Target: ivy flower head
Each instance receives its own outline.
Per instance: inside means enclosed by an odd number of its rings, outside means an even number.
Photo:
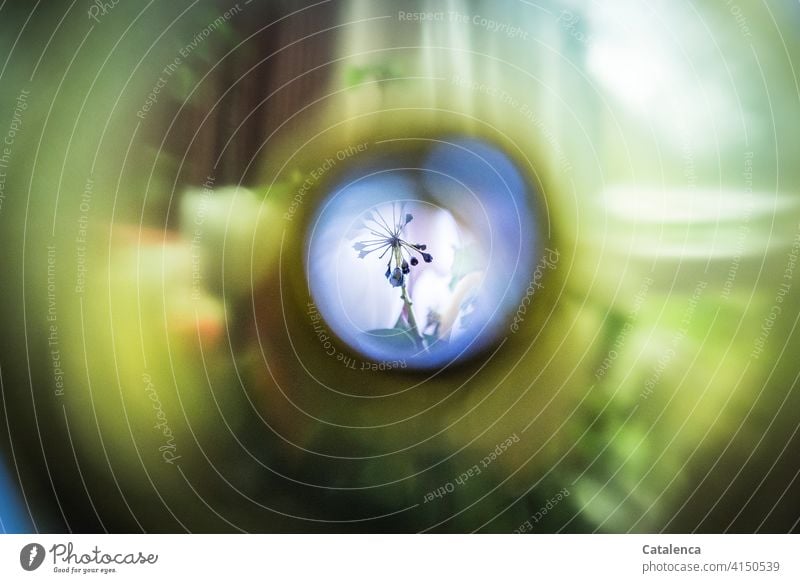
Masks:
[[[413,219],[413,215],[405,212],[401,209],[398,218],[393,205],[391,221],[387,220],[380,212],[367,212],[363,218],[363,227],[373,238],[357,242],[352,246],[358,253],[358,258],[364,258],[374,253],[380,253],[379,260],[388,256],[385,276],[391,286],[396,287],[404,287],[406,283],[406,276],[410,274],[411,268],[417,266],[420,258],[426,263],[431,263],[433,259],[432,255],[427,252],[427,245],[418,243],[410,243],[403,238],[403,233],[406,227]]]

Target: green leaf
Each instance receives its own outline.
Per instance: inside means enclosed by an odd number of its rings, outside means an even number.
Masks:
[[[377,346],[387,351],[396,351],[400,354],[406,354],[410,352],[414,352],[418,350],[417,341],[409,331],[398,328],[388,328],[371,330],[363,335],[363,342],[372,346]]]

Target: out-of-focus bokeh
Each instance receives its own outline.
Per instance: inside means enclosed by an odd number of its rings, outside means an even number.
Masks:
[[[789,532],[800,523],[799,342],[800,258],[800,7],[792,2],[390,0],[7,2],[0,3],[0,424],[0,529],[7,532]],[[390,253],[358,257],[370,235]],[[385,230],[364,217],[397,213]]]

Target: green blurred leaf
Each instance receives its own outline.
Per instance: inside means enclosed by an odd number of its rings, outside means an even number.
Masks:
[[[379,344],[388,350],[396,350],[403,354],[417,349],[417,342],[413,335],[408,331],[400,328],[388,328],[386,329],[377,329],[367,332],[368,342],[374,344]]]

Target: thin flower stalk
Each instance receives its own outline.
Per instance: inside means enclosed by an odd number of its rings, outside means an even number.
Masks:
[[[408,224],[413,220],[413,215],[402,211],[400,220],[396,219],[393,206],[391,224],[378,212],[367,212],[364,217],[363,227],[373,238],[357,242],[352,246],[359,254],[359,258],[364,258],[374,253],[380,252],[379,259],[388,256],[385,276],[391,286],[400,288],[407,323],[417,342],[424,347],[423,338],[413,310],[413,303],[409,295],[407,285],[412,267],[418,266],[420,257],[425,263],[432,263],[433,257],[427,250],[427,244],[412,244],[402,238],[403,232]]]

